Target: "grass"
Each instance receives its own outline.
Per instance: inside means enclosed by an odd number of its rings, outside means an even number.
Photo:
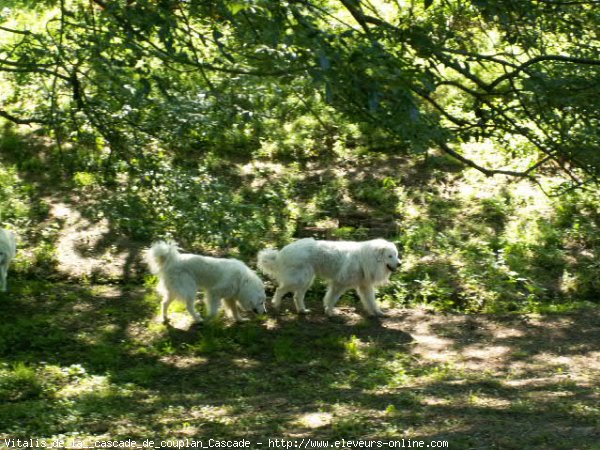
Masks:
[[[258,251],[267,246],[281,246],[299,237],[359,240],[382,236],[395,242],[403,258],[402,268],[380,294],[394,303],[406,305],[427,304],[438,310],[498,313],[568,308],[576,301],[598,302],[599,241],[598,192],[578,190],[557,198],[547,197],[529,181],[485,177],[473,169],[461,170],[446,157],[433,153],[424,160],[391,154],[337,150],[325,158],[313,156],[294,161],[282,158],[220,156],[212,153],[186,162],[148,150],[146,164],[130,171],[119,168],[112,178],[84,158],[69,171],[53,149],[33,133],[6,128],[0,134],[0,218],[3,226],[20,231],[19,253],[14,269],[28,276],[39,278],[62,274],[92,283],[112,281],[137,282],[148,270],[141,261],[141,249],[157,238],[174,238],[186,250],[218,256],[235,256],[253,265]],[[469,148],[486,156],[486,146]],[[543,176],[542,184],[553,185],[555,179]]]
[[[93,172],[79,171],[59,189],[47,180],[61,178],[40,170],[42,159],[26,144],[28,152],[4,152],[15,160],[0,171],[0,197],[6,205],[3,220],[22,232],[20,248],[9,277],[10,293],[0,295],[4,321],[0,324],[0,449],[8,438],[53,440],[76,438],[81,442],[112,439],[249,439],[254,442],[270,438],[447,440],[450,448],[533,449],[596,449],[600,422],[597,351],[598,345],[598,254],[597,193],[577,193],[555,200],[545,198],[523,181],[510,185],[479,177],[471,171],[451,171],[443,157],[421,162],[398,157],[369,155],[307,166],[263,163],[259,172],[223,162],[211,168],[205,159],[195,170],[174,170],[169,163],[153,174],[159,178],[155,185],[125,174],[120,185],[104,185]],[[140,279],[147,271],[139,262],[139,250],[155,237],[176,235],[187,249],[253,261],[258,249],[315,232],[331,238],[358,239],[383,236],[395,241],[403,254],[403,267],[377,295],[389,306],[413,306],[413,310],[394,310],[381,323],[357,316],[358,298],[351,292],[341,298],[342,317],[330,321],[323,317],[320,301],[325,285],[316,282],[307,299],[314,313],[304,318],[291,313],[259,318],[237,326],[221,319],[210,325],[191,326],[183,305],[172,305],[172,326],[157,323],[158,299]],[[68,273],[86,257],[91,267],[116,268],[116,276]],[[77,260],[66,267],[58,246],[71,237]],[[50,211],[60,201],[72,214],[57,217]],[[19,141],[4,133],[3,149],[16,149]],[[107,229],[91,227],[107,217]],[[79,285],[63,282],[69,274]],[[69,223],[79,213],[83,219]]]
[[[593,348],[598,346],[598,312],[594,309],[560,315],[537,316],[528,324],[518,316],[447,316],[397,310],[381,322],[362,319],[353,312],[356,305],[344,307],[340,320],[326,320],[315,303],[312,315],[302,318],[288,312],[280,317],[268,316],[237,325],[222,320],[210,325],[191,326],[186,313],[174,307],[172,327],[155,322],[159,299],[145,290],[105,286],[80,287],[68,284],[13,280],[12,291],[1,298],[6,319],[0,326],[0,424],[0,438],[73,439],[89,443],[96,440],[123,439],[248,439],[254,443],[268,438],[363,439],[392,439],[447,440],[450,448],[545,448],[582,449],[595,446],[600,415],[597,399],[598,386],[592,382],[599,369],[591,363]],[[469,356],[477,347],[508,347],[496,365]],[[442,358],[435,357],[435,339],[444,341]]]

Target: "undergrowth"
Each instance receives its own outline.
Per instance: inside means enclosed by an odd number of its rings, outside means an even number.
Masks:
[[[257,251],[268,246],[281,246],[298,237],[311,236],[329,239],[365,239],[382,236],[396,243],[403,259],[402,268],[378,294],[391,305],[425,304],[434,309],[470,312],[536,311],[544,309],[565,310],[582,302],[597,303],[600,290],[600,237],[599,194],[594,190],[577,190],[552,198],[528,180],[487,178],[473,169],[460,168],[454,161],[436,153],[422,159],[370,152],[351,127],[339,133],[337,144],[355,138],[353,150],[334,145],[323,158],[310,153],[297,156],[295,148],[282,147],[275,153],[269,145],[243,157],[207,152],[202,158],[180,162],[151,146],[129,166],[91,158],[87,152],[63,154],[52,148],[41,146],[34,135],[24,136],[6,128],[1,143],[3,158],[0,169],[0,199],[2,203],[2,224],[19,232],[20,252],[13,270],[25,277],[37,277],[57,273],[55,254],[61,222],[48,220],[49,201],[65,201],[92,222],[108,220],[111,234],[106,241],[126,238],[142,247],[159,238],[174,238],[185,250],[208,254],[239,257],[253,265]],[[53,191],[48,191],[47,177],[54,179]],[[558,182],[549,176],[544,182],[548,187]]]

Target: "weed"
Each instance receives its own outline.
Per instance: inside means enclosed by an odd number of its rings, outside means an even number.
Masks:
[[[19,362],[8,368],[0,370],[0,399],[3,401],[12,401],[10,402],[23,401],[38,398],[43,392],[43,385],[39,382],[35,370],[21,362]]]

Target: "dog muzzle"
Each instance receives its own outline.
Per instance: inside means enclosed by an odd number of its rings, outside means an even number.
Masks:
[[[390,264],[386,264],[386,267],[391,271],[389,272],[394,272],[396,271],[398,267],[397,265],[395,266],[391,266]]]
[[[266,307],[263,303],[260,308],[253,308],[253,312],[258,315],[265,314],[266,314]]]

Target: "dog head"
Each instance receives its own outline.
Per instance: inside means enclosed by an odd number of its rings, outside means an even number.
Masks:
[[[377,262],[382,264],[386,267],[389,272],[394,272],[398,267],[400,263],[397,247],[391,242],[381,239],[376,244],[376,258]]]
[[[239,299],[240,306],[247,311],[251,311],[258,315],[266,313],[266,295],[263,283],[257,275],[252,272],[250,272],[247,277],[243,280],[240,292]]]

